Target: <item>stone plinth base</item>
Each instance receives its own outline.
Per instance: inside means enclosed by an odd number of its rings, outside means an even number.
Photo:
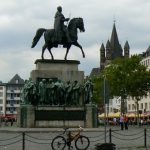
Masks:
[[[22,127],[26,127],[31,128],[35,127],[35,107],[31,105],[20,105],[20,108],[18,108],[17,119],[17,126]]]
[[[72,82],[76,80],[80,83],[83,83],[84,79],[84,72],[78,70],[78,66],[80,63],[79,61],[73,60],[42,60],[40,59],[35,61],[36,66],[36,70],[32,70],[31,75],[32,80],[35,82],[39,79],[42,78],[57,78],[65,82],[69,80]]]
[[[97,127],[98,125],[98,115],[97,106],[92,104],[86,104],[86,127],[91,128]]]
[[[89,127],[87,128],[98,127],[96,126],[97,118],[96,111],[92,111],[97,107],[93,106],[88,106],[90,105],[83,107],[70,107],[46,106],[41,106],[35,107],[27,105],[21,105],[21,106],[18,112],[18,121],[17,123],[19,127],[29,128],[48,127],[59,127],[57,128],[64,127],[78,127],[79,125],[83,127]]]

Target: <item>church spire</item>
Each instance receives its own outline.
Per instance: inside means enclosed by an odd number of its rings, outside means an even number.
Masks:
[[[122,49],[119,43],[118,37],[116,29],[115,22],[114,22],[111,36],[110,43],[112,50],[112,59],[114,59],[118,57],[122,57]]]

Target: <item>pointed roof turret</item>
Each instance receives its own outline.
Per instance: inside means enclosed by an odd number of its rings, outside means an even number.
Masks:
[[[110,49],[111,45],[110,46],[110,41],[108,40],[106,44],[106,49]]]
[[[117,33],[115,23],[114,23],[112,32],[111,36],[110,43],[112,50],[112,59],[119,57],[122,57],[122,48],[120,46]]]
[[[105,51],[105,48],[103,42],[100,48],[100,51]]]
[[[100,68],[104,68],[105,58],[105,48],[103,42],[100,49]]]
[[[130,51],[129,53],[130,47],[128,43],[128,41],[126,41],[124,47],[124,57],[129,58],[129,55]]]
[[[130,47],[128,43],[128,41],[126,41],[124,47],[124,49],[130,49]]]

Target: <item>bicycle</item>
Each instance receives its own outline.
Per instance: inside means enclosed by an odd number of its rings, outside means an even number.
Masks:
[[[83,128],[81,127],[79,127],[77,133],[74,134],[70,131],[67,130],[70,128],[65,128],[63,133],[55,137],[52,141],[51,146],[53,150],[64,150],[67,144],[68,148],[68,150],[74,149],[73,148],[73,146],[71,146],[72,141],[75,141],[75,148],[78,150],[87,150],[88,146],[89,148],[90,143],[89,138],[83,135],[81,135],[81,133],[83,130]],[[66,134],[66,138],[65,136]]]

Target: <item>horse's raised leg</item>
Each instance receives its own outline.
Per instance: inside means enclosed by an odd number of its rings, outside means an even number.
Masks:
[[[66,55],[65,53],[65,58],[63,59],[67,60],[67,56],[70,48],[71,46],[71,44],[67,46]]]
[[[45,43],[42,48],[42,51],[41,58],[44,59],[44,54],[45,50],[47,47],[47,45]]]
[[[51,56],[52,60],[54,60],[53,53],[52,55],[51,48],[53,47],[48,47],[48,50]]]
[[[83,50],[81,45],[76,41],[77,42],[75,42],[72,44],[80,48],[83,56],[83,58],[85,58],[85,54]]]

